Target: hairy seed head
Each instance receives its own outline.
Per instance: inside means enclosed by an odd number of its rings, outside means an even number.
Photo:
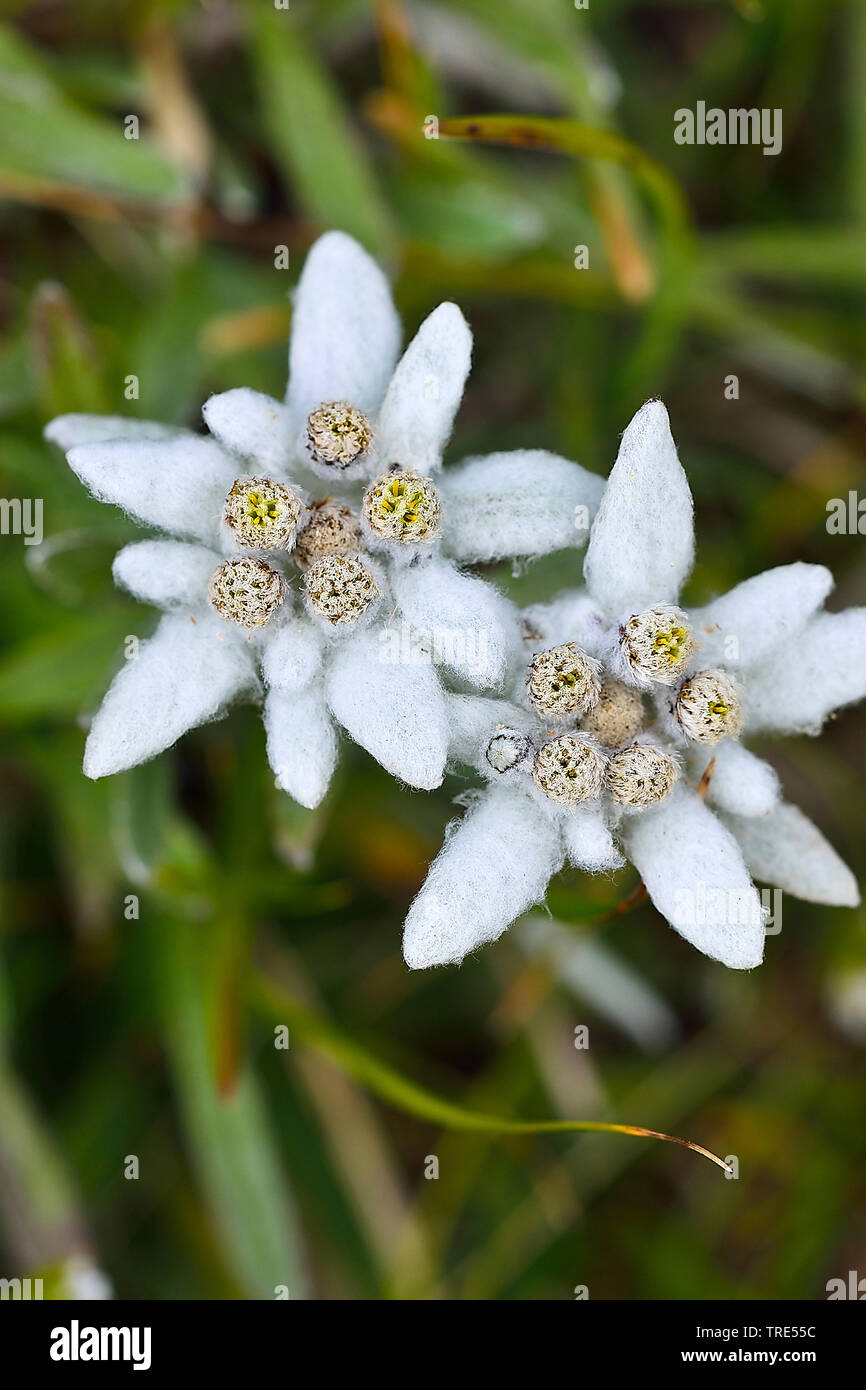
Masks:
[[[488,740],[485,750],[485,758],[490,767],[499,774],[504,774],[523,762],[529,757],[532,747],[530,740],[522,733],[512,728],[501,726]]]
[[[572,641],[537,654],[530,663],[527,682],[527,691],[531,704],[542,716],[576,717],[593,708],[598,700],[601,683],[599,677],[599,663],[589,657]]]
[[[597,704],[581,719],[581,728],[606,748],[618,747],[632,740],[642,731],[644,724],[644,710],[642,697],[638,690],[612,679],[602,682]]]
[[[263,550],[289,550],[294,543],[297,525],[302,509],[301,501],[292,490],[281,482],[264,477],[237,478],[228,494],[224,509],[224,518],[238,546]]]
[[[317,560],[326,556],[342,556],[358,553],[363,547],[360,524],[355,514],[345,504],[330,498],[316,500],[311,504],[309,520],[298,534],[293,553],[293,558],[300,569],[306,570]]]
[[[677,696],[675,711],[680,726],[687,737],[701,743],[713,745],[725,737],[737,737],[744,727],[742,701],[738,685],[726,672],[715,669],[699,671],[683,684]]]
[[[363,512],[368,523],[375,536],[404,543],[430,542],[436,538],[441,528],[441,506],[438,494],[429,480],[413,470],[396,468],[373,481],[363,499]]]
[[[315,614],[325,619],[334,627],[354,623],[382,595],[373,571],[359,556],[339,556],[329,555],[317,559],[307,570],[304,577],[309,604]]]
[[[372,430],[366,417],[361,411],[344,400],[321,405],[309,415],[307,423],[307,440],[311,458],[318,463],[332,466],[339,471],[346,468],[368,450],[372,442]]]
[[[644,810],[662,801],[675,786],[679,778],[678,764],[673,756],[652,744],[637,742],[613,754],[607,766],[607,785],[613,799],[619,804],[632,810]]]
[[[685,615],[680,609],[667,605],[657,605],[628,619],[620,631],[620,646],[628,668],[641,684],[659,683],[674,684],[683,672],[694,649],[695,643]]]
[[[533,770],[534,780],[548,798],[558,803],[572,806],[599,796],[604,784],[605,760],[593,742],[579,734],[564,734],[547,741],[536,754]]]
[[[246,629],[261,627],[270,619],[283,602],[284,588],[280,574],[263,561],[249,556],[225,561],[214,573],[209,582],[208,591],[211,604],[220,615]]]

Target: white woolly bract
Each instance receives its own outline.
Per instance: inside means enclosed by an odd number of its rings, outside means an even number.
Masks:
[[[132,417],[71,413],[56,417],[48,423],[43,432],[45,438],[65,451],[79,445],[97,444],[111,442],[188,438],[195,437],[192,432],[184,428]]]
[[[822,613],[812,619],[790,643],[779,647],[748,673],[744,682],[747,730],[818,734],[828,714],[866,696],[866,608],[853,608],[837,613]]]
[[[472,334],[457,305],[447,302],[439,305],[422,324],[397,366],[384,398],[376,428],[376,451],[380,464],[387,468],[395,463],[427,475],[437,471],[441,464],[442,451],[448,439],[463,392],[471,361]]]
[[[91,726],[84,755],[84,771],[88,777],[97,778],[133,767],[171,746],[186,731],[219,716],[232,699],[259,689],[251,647],[213,616],[205,613],[194,620],[188,615],[164,616],[151,639],[144,641],[115,677]]]
[[[268,685],[289,693],[298,691],[306,687],[321,668],[324,643],[321,633],[306,617],[288,613],[278,627],[268,628],[262,644],[262,671]]]
[[[597,605],[585,589],[575,589],[561,593],[547,603],[535,604],[522,610],[525,640],[524,646],[528,654],[570,641],[577,642],[582,649],[595,658],[607,653],[613,640],[609,624],[604,618]]]
[[[585,546],[604,488],[604,480],[573,462],[543,450],[526,449],[470,458],[444,473],[438,483],[445,513],[444,546],[457,560],[487,562],[505,557],[534,556],[564,548]]]
[[[514,659],[520,649],[521,633],[518,611],[492,584],[460,572],[450,562],[434,557],[422,557],[409,567],[394,567],[391,572],[391,586],[403,617],[415,628],[429,635],[435,660],[475,686],[494,689],[502,685],[509,660]]]
[[[500,726],[517,729],[529,736],[535,725],[534,718],[529,712],[509,702],[478,695],[458,694],[448,692],[444,695],[449,729],[449,762],[472,767],[493,780],[501,780],[484,761],[484,750],[488,740]]]
[[[304,807],[312,809],[319,805],[327,790],[338,758],[338,740],[324,702],[323,691],[318,683],[301,690],[270,689],[266,697],[263,716],[267,739],[267,755],[278,786]]]
[[[407,964],[414,969],[458,962],[478,946],[498,938],[516,918],[543,898],[550,878],[561,867],[563,856],[558,826],[520,790],[495,786],[482,796],[459,823],[452,826],[447,838],[408,914],[404,928],[403,949]]]
[[[334,649],[326,679],[326,697],[332,713],[351,736],[396,777],[414,787],[429,789],[439,786],[443,778],[448,745],[448,730],[443,692],[434,670],[429,664],[401,664],[388,661],[378,630],[354,633]]]
[[[700,660],[703,665],[750,666],[779,645],[793,638],[822,604],[834,585],[831,573],[823,566],[797,562],[768,570],[750,578],[689,615],[700,645]]]
[[[749,969],[759,965],[763,957],[765,932],[761,903],[734,835],[695,793],[681,787],[657,807],[623,820],[621,830],[628,856],[636,866],[657,909],[683,937],[703,953],[734,969]]]
[[[304,433],[308,415],[321,404],[345,400],[368,415],[379,407],[397,358],[401,329],[387,279],[373,259],[355,240],[341,232],[330,232],[319,238],[309,252],[295,292],[289,356],[289,377],[287,401],[293,438]]]
[[[236,475],[236,463],[211,439],[194,436],[187,438],[125,441],[75,446],[66,454],[70,467],[100,501],[116,504],[138,520],[175,536],[188,537],[213,544],[218,542],[223,501]]]
[[[854,875],[817,827],[795,806],[783,802],[762,818],[726,816],[726,821],[739,841],[748,867],[756,878],[806,901],[845,907],[857,907],[860,902],[860,892]]]
[[[290,469],[293,442],[288,411],[283,404],[264,394],[249,388],[237,388],[209,397],[202,409],[203,418],[211,433],[227,451],[237,458],[246,462],[257,472],[263,471],[282,480]]]
[[[690,570],[694,555],[693,506],[687,478],[678,460],[666,409],[659,400],[646,403],[636,414],[623,434],[615,466],[611,471],[592,530],[584,566],[587,588],[609,617],[617,618],[628,612],[638,612],[658,603],[674,602]]]
[[[779,802],[780,788],[778,775],[770,765],[750,752],[737,742],[726,740],[713,749],[691,745],[685,755],[694,780],[698,783],[712,762],[713,769],[707,788],[707,801],[720,809],[747,817],[764,816]]]
[[[578,807],[562,814],[560,822],[563,840],[569,860],[574,866],[587,872],[594,873],[614,870],[622,866],[625,861],[615,844],[611,832],[600,811],[589,807]]]
[[[113,580],[140,600],[165,609],[180,607],[206,609],[208,583],[214,571],[220,565],[222,557],[216,552],[194,544],[170,540],[145,540],[127,545],[116,554],[112,567]]]

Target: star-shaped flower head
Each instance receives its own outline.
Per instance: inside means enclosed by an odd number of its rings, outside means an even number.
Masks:
[[[750,875],[810,901],[855,906],[860,898],[854,876],[820,833],[797,809],[782,802],[777,773],[738,742],[751,732],[819,732],[827,714],[866,695],[866,610],[820,612],[833,579],[823,567],[793,563],[754,577],[697,611],[682,610],[678,598],[693,561],[692,499],[661,402],[650,401],[625,431],[591,534],[584,567],[586,586],[526,611],[526,655],[514,678],[512,702],[450,697],[451,757],[480,771],[490,783],[446,842],[407,918],[403,951],[412,967],[458,961],[544,897],[549,879],[567,860],[590,873],[614,869],[625,855],[636,865],[658,910],[698,949],[734,968],[752,968],[762,960],[765,932],[761,904]]]
[[[222,713],[232,699],[263,694],[269,758],[282,786],[306,807],[319,804],[335,767],[339,725],[395,775],[415,787],[434,787],[442,780],[448,737],[443,680],[484,688],[500,686],[520,638],[517,613],[492,586],[457,568],[469,559],[539,552],[586,539],[571,514],[594,515],[602,481],[566,460],[534,450],[467,461],[439,492],[433,483],[469,371],[472,335],[455,304],[439,305],[397,362],[400,328],[385,276],[363,249],[342,233],[328,233],[311,248],[296,293],[285,404],[244,388],[211,397],[203,409],[210,437],[146,421],[76,415],[55,419],[46,431],[93,493],[171,538],[134,543],[116,556],[115,580],[166,613],[155,634],[116,678],[90,728],[84,770],[95,778],[134,766],[170,746],[187,730]]]

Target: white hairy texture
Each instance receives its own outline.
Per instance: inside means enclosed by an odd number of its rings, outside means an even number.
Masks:
[[[763,817],[778,803],[781,793],[778,775],[770,765],[750,752],[737,742],[726,740],[713,749],[690,747],[686,754],[690,771],[695,782],[699,782],[714,758],[713,769],[707,789],[707,801],[722,810],[746,817]]]
[[[470,368],[472,344],[471,332],[459,308],[454,304],[446,302],[439,305],[422,324],[397,366],[384,398],[376,429],[376,454],[382,466],[399,465],[430,475],[440,467],[443,448],[449,437]]]
[[[735,816],[725,817],[741,846],[746,862],[755,878],[809,902],[856,908],[860,902],[860,892],[854,875],[816,826],[795,806],[782,802],[765,816],[759,818]]]
[[[701,665],[750,666],[799,632],[822,604],[833,587],[833,576],[824,566],[797,562],[771,569],[748,579],[704,607],[690,612],[690,620],[700,645],[699,658]]]
[[[289,377],[287,400],[293,439],[304,430],[309,413],[324,403],[347,401],[368,415],[379,408],[399,352],[401,329],[386,277],[365,250],[345,233],[332,231],[319,238],[309,252],[295,294],[289,356]]]
[[[488,562],[505,557],[536,556],[560,549],[583,547],[588,539],[588,525],[596,514],[604,488],[604,480],[567,459],[545,451],[525,449],[469,458],[454,468],[446,470],[438,484],[445,514],[444,543],[449,553],[462,562]]]
[[[84,773],[94,779],[134,767],[174,744],[187,731],[219,716],[233,698],[259,689],[251,646],[238,638],[213,615],[203,614],[194,621],[187,615],[164,616],[152,638],[141,643],[137,656],[127,661],[115,677],[91,726],[84,754]]]
[[[564,813],[561,819],[562,835],[568,858],[574,866],[587,872],[596,873],[617,869],[623,865],[624,859],[614,843],[613,837],[602,815],[598,810],[587,807],[578,807],[571,811]]]
[[[420,559],[409,567],[392,569],[391,586],[403,617],[416,629],[429,634],[436,660],[475,686],[489,688],[501,686],[508,662],[515,658],[520,648],[521,632],[518,611],[493,585],[476,577],[462,574],[448,561],[432,557]]]
[[[263,714],[267,740],[267,755],[278,786],[304,807],[313,809],[320,804],[328,788],[338,757],[338,739],[326,708],[321,687],[317,683],[301,690],[270,689],[266,697]]]
[[[779,647],[748,673],[744,681],[747,728],[749,732],[760,731],[818,733],[827,715],[866,696],[866,608],[853,608],[837,613],[820,613],[805,626],[793,641]]]
[[[113,580],[140,600],[165,609],[183,606],[199,609],[206,608],[208,601],[208,582],[223,558],[218,553],[194,544],[176,541],[155,539],[131,543],[116,553],[112,568]]]
[[[203,418],[210,432],[227,452],[251,465],[256,472],[266,471],[271,476],[283,477],[290,465],[292,442],[289,412],[283,404],[264,394],[249,388],[237,388],[209,397],[202,409]]]
[[[193,437],[192,432],[180,427],[132,417],[71,413],[54,418],[44,429],[44,437],[64,450],[80,445],[104,443],[114,441],[134,441]]]
[[[694,562],[693,504],[687,478],[678,459],[666,409],[660,401],[651,400],[639,410],[625,431],[591,533],[584,566],[585,581],[593,597],[609,616],[617,619],[659,603],[673,603]]]
[[[528,711],[504,700],[491,699],[485,696],[445,693],[445,701],[449,730],[449,761],[472,767],[484,772],[484,750],[488,741],[500,727],[516,729],[528,735],[534,727],[534,720]],[[488,765],[486,775],[494,777],[493,771]]]
[[[383,660],[384,649],[378,631],[355,632],[334,650],[326,680],[326,698],[333,714],[355,741],[367,750],[388,771],[411,786],[427,789],[438,787],[443,779],[448,746],[448,727],[443,693],[437,675],[430,664],[401,664]]]
[[[699,950],[733,969],[749,969],[759,965],[763,957],[765,932],[759,896],[751,880],[736,838],[695,793],[681,787],[657,807],[623,820],[621,828],[628,856],[639,870],[654,905],[676,931]]]
[[[404,928],[403,951],[408,966],[414,969],[459,962],[476,947],[498,938],[516,918],[544,897],[550,878],[561,867],[563,856],[559,831],[555,822],[522,791],[499,785],[486,792],[458,822],[449,827],[446,840],[408,914]]]
[[[287,614],[283,622],[271,632],[269,627],[263,642],[262,659],[262,671],[268,685],[288,693],[296,692],[307,687],[321,667],[324,642],[320,631],[304,616]]]
[[[236,474],[236,464],[211,438],[180,436],[176,439],[141,440],[82,445],[71,448],[66,456],[71,469],[100,501],[116,504],[138,520],[173,535],[191,538],[214,544],[218,541],[224,500]]]
[[[564,592],[548,602],[530,606],[523,610],[524,627],[526,636],[526,650],[531,654],[547,647],[573,641],[589,654],[597,658],[609,647],[611,639],[610,629],[597,605],[584,588]]]

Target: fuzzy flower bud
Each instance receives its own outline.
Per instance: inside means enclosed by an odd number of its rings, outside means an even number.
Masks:
[[[640,691],[609,678],[602,683],[597,704],[581,719],[581,728],[605,748],[616,748],[632,740],[642,731],[644,724],[644,708]]]
[[[330,498],[324,498],[311,503],[309,521],[298,534],[292,557],[300,569],[307,570],[317,560],[326,556],[342,556],[358,553],[363,547],[360,524],[355,514],[343,503]]]
[[[265,477],[237,478],[228,494],[224,510],[224,518],[237,544],[242,547],[273,551],[290,549],[294,543],[297,525],[302,509],[301,502],[294,492],[283,483]]]
[[[572,806],[599,797],[604,785],[605,760],[594,744],[584,736],[577,734],[565,734],[549,740],[537,753],[533,769],[533,775],[536,783],[548,798],[560,804]]]
[[[363,502],[364,517],[375,537],[405,543],[432,542],[441,530],[441,506],[438,494],[429,480],[413,470],[395,468],[375,480],[366,491]]]
[[[627,667],[639,684],[648,685],[653,683],[674,684],[682,674],[694,649],[695,643],[685,615],[680,609],[667,605],[658,605],[629,618],[620,631],[620,648]]]
[[[382,595],[374,571],[358,556],[337,556],[329,555],[318,559],[308,568],[304,576],[308,603],[311,611],[334,627],[352,624]]]
[[[613,800],[631,810],[644,810],[662,801],[675,786],[679,778],[678,764],[673,756],[652,744],[638,742],[613,754],[607,766],[607,785]]]
[[[365,415],[346,401],[338,401],[321,405],[309,415],[307,423],[307,442],[311,458],[317,463],[332,466],[339,471],[347,468],[369,449],[373,439],[372,430]]]
[[[725,737],[737,737],[743,728],[742,702],[738,686],[726,672],[715,669],[709,669],[696,673],[683,684],[677,696],[675,708],[676,717],[686,737],[704,744],[713,745]]]
[[[531,704],[542,716],[563,718],[579,716],[593,708],[598,700],[601,684],[599,677],[599,663],[589,657],[572,641],[537,654],[530,664],[527,682],[527,691]]]
[[[512,728],[501,726],[489,739],[485,749],[485,758],[487,763],[495,773],[504,774],[516,767],[528,758],[532,750],[531,742],[524,734]]]
[[[224,562],[214,573],[209,582],[208,591],[211,604],[220,615],[246,629],[261,627],[270,619],[283,602],[284,590],[281,575],[262,560],[248,556]]]

